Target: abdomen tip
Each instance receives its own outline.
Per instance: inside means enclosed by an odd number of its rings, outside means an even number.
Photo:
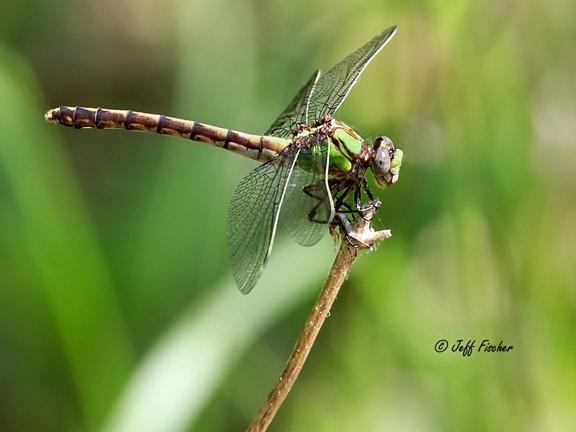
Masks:
[[[58,108],[54,108],[47,111],[44,116],[45,120],[49,122],[57,122],[59,119],[59,110]]]

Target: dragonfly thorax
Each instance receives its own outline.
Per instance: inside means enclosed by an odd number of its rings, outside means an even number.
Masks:
[[[372,158],[372,149],[365,142],[351,127],[340,121],[334,119],[330,119],[317,126],[313,127],[307,126],[300,127],[300,131],[294,140],[309,149],[311,158],[304,157],[302,161],[302,167],[306,169],[318,169],[314,161],[329,161],[328,177],[347,177],[356,173],[364,172],[370,165]]]

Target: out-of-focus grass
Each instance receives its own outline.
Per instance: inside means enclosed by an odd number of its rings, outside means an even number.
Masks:
[[[213,394],[215,388],[221,385],[231,366],[239,361],[242,354],[266,328],[270,326],[279,314],[293,306],[304,297],[308,297],[306,288],[311,281],[322,277],[330,260],[329,255],[319,260],[311,250],[299,254],[296,245],[278,247],[275,252],[280,261],[292,260],[301,271],[296,274],[287,266],[277,268],[276,277],[264,275],[259,285],[265,289],[254,292],[250,299],[238,296],[231,281],[215,289],[210,299],[185,311],[170,330],[154,347],[138,368],[112,415],[105,430],[123,432],[148,430],[182,430],[189,424],[195,421]],[[322,245],[329,246],[326,240]]]
[[[299,380],[274,424],[278,430],[567,430],[575,421],[575,251],[575,111],[574,2],[395,2],[287,2],[177,1],[161,11],[154,2],[125,3],[122,11],[110,0],[45,6],[42,2],[7,2],[10,12],[0,17],[3,53],[0,57],[0,287],[0,406],[0,430],[95,429],[108,419],[134,420],[154,385],[138,390],[139,383],[165,382],[161,376],[178,377],[157,396],[165,403],[174,397],[173,410],[147,410],[162,417],[157,424],[176,429],[241,430],[258,408],[279,373],[311,303],[292,306],[303,294],[279,296],[285,306],[261,304],[260,292],[236,299],[243,307],[218,314],[223,326],[203,331],[197,326],[221,297],[211,286],[230,286],[224,227],[226,203],[236,182],[255,164],[214,149],[157,136],[54,129],[40,121],[46,107],[39,103],[37,79],[49,105],[72,103],[161,111],[252,132],[263,131],[315,67],[325,69],[384,27],[398,23],[400,33],[372,63],[338,114],[368,136],[389,134],[407,155],[400,182],[383,192],[382,224],[393,229],[394,237],[357,263]],[[290,271],[307,281],[297,286],[312,299],[332,252],[326,243],[306,253],[313,272],[282,254],[281,241],[264,277],[290,284]],[[441,338],[502,341],[515,347],[506,354],[475,353],[467,359],[453,353],[435,354],[433,344]],[[175,345],[179,371],[147,368]],[[195,365],[216,352],[221,354],[194,386]],[[248,311],[255,325],[233,332]],[[258,286],[273,297],[274,287]],[[203,347],[186,354],[186,347]]]
[[[18,249],[26,266],[18,265],[22,274],[8,274],[8,280],[15,278],[12,283],[3,283],[3,295],[15,303],[12,307],[23,308],[31,317],[16,315],[10,332],[18,336],[20,326],[31,326],[51,336],[56,350],[61,349],[70,370],[81,409],[88,425],[94,426],[111,405],[111,401],[128,375],[132,361],[131,345],[110,276],[104,263],[69,161],[55,135],[55,131],[46,129],[40,114],[30,117],[30,113],[40,113],[43,108],[38,99],[38,89],[29,70],[16,55],[0,49],[0,116],[6,124],[0,130],[0,162],[8,188],[2,200],[6,203],[4,215],[7,219],[6,253],[9,258],[11,249]],[[51,320],[38,320],[34,311],[19,305],[36,296],[43,296],[40,305],[45,300]],[[10,365],[16,375],[38,372],[27,368],[18,359],[18,353],[4,353],[16,363]],[[39,358],[34,361],[40,369],[47,368]],[[2,314],[10,314],[7,301]],[[55,336],[44,328],[54,326]],[[21,289],[14,292],[21,281]],[[35,354],[43,357],[41,351]]]

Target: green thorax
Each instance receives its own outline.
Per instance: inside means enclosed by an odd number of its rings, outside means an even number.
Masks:
[[[323,140],[320,146],[313,146],[308,154],[301,155],[299,162],[300,167],[308,171],[317,170],[316,159],[320,152],[321,160],[326,160],[326,152],[328,148],[330,152],[330,164],[329,171],[331,175],[345,174],[351,171],[353,166],[353,162],[360,154],[364,145],[364,140],[349,126],[337,120],[332,120],[329,134],[327,138]],[[318,127],[305,130],[295,138],[316,135],[323,126]]]

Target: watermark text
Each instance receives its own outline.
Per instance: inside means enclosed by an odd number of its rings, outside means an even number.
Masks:
[[[459,353],[464,357],[469,357],[474,353],[495,353],[508,352],[514,349],[513,345],[506,344],[501,340],[496,344],[488,339],[484,339],[480,341],[476,339],[470,339],[466,340],[462,339],[458,339],[451,343],[445,339],[440,339],[435,343],[434,348],[436,352],[441,353],[445,352],[448,350],[455,353]]]

